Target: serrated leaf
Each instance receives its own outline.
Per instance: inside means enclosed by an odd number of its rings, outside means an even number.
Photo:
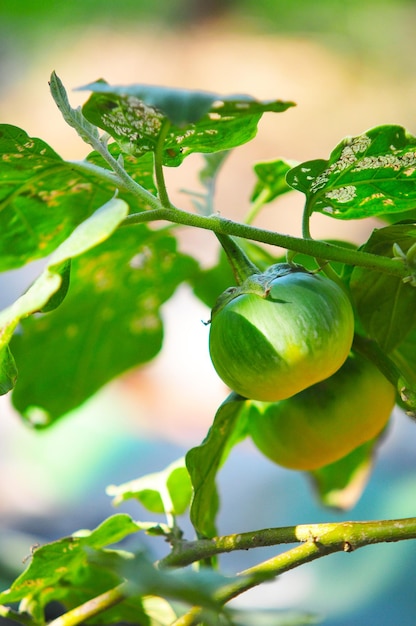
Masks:
[[[292,188],[286,181],[286,173],[295,166],[294,162],[281,159],[271,161],[255,163],[254,169],[257,179],[251,197],[251,201],[254,202],[259,198],[260,194],[264,197],[264,202],[271,202],[279,196],[292,190]]]
[[[372,470],[374,459],[374,454],[377,444],[377,440],[372,440],[360,446],[346,456],[339,460],[322,468],[312,471],[308,473],[312,480],[316,493],[323,505],[336,508],[342,510],[347,510],[353,508],[356,504],[361,496],[367,484]]]
[[[71,234],[55,251],[50,257],[48,264],[40,276],[25,293],[6,309],[0,312],[0,360],[4,364],[0,372],[0,390],[9,391],[16,374],[13,375],[13,364],[8,356],[9,350],[8,345],[13,333],[20,322],[29,315],[42,310],[51,310],[60,304],[65,296],[68,288],[69,276],[66,272],[70,259],[82,254],[100,243],[110,236],[128,213],[128,206],[121,200],[113,199],[98,210],[84,222],[77,226]]]
[[[379,272],[361,268],[355,267],[351,275],[350,288],[360,320],[367,334],[378,343],[384,352],[389,353],[401,342],[416,324],[416,289],[408,283],[404,283],[400,278]],[[373,231],[369,239],[362,247],[363,251],[390,257],[394,256],[393,243],[397,243],[405,253],[416,241],[416,224],[398,224]]]
[[[29,137],[24,131],[14,126],[0,125],[0,157],[2,161],[0,183],[0,272],[19,267],[35,259],[47,256],[70,235],[74,228],[114,196],[115,185],[106,184],[92,174],[80,172],[73,164],[65,162],[44,142],[39,139]]]
[[[48,425],[83,402],[109,381],[129,369],[151,360],[161,349],[163,330],[159,309],[164,302],[171,297],[177,286],[194,271],[195,261],[176,252],[176,240],[170,235],[149,230],[144,224],[134,227],[117,230],[111,238],[73,261],[71,284],[68,294],[63,303],[53,312],[22,320],[20,333],[13,336],[11,346],[19,371],[19,377],[12,397],[14,405],[31,423],[40,427]]]
[[[405,211],[414,209],[416,198],[416,138],[399,125],[384,125],[372,129],[361,135],[344,139],[334,150],[328,160],[316,160],[303,163],[290,170],[287,175],[287,181],[293,188],[305,193],[310,213],[317,211],[341,219],[354,219]]]
[[[199,536],[211,537],[216,534],[215,521],[218,508],[218,495],[216,487],[216,476],[221,466],[226,459],[233,445],[239,441],[242,436],[243,424],[239,422],[240,414],[245,405],[245,399],[232,392],[218,410],[213,423],[205,439],[200,446],[191,449],[186,456],[186,464],[192,482],[194,493],[190,514],[191,521]]]
[[[160,472],[150,474],[128,482],[118,486],[109,486],[106,491],[108,495],[114,496],[113,503],[116,506],[129,499],[137,499],[145,507],[152,512],[157,513],[166,513],[176,515],[180,515],[184,513],[189,506],[192,494],[192,487],[189,474],[184,464],[184,459],[179,459]]]
[[[163,164],[169,166],[177,166],[192,152],[208,153],[227,150],[249,141],[255,136],[258,123],[263,113],[268,111],[281,112],[293,106],[293,102],[273,101],[260,102],[248,96],[223,96],[215,93],[175,89],[145,85],[115,86],[109,85],[104,81],[98,81],[80,88],[94,92],[83,106],[83,114],[92,123],[109,133],[126,153],[138,156],[155,150],[162,126],[169,120],[170,127],[163,148]]]

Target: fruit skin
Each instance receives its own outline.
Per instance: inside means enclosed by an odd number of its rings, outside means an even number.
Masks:
[[[288,399],[275,403],[250,402],[248,421],[248,431],[257,448],[266,456],[279,465],[296,470],[313,470],[337,461],[362,444],[376,437],[381,433],[389,418],[395,403],[395,389],[372,363],[363,357],[352,354],[339,371],[329,378]]]
[[[212,312],[209,345],[211,360],[220,378],[232,389],[244,397],[264,401],[275,401],[287,398],[320,381],[327,378],[340,368],[349,354],[354,332],[354,316],[348,296],[336,283],[318,274],[313,274],[300,267],[287,264],[276,264],[263,273],[250,277],[241,286],[229,289],[220,296]]]

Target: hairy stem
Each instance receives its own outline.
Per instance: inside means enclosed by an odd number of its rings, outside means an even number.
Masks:
[[[227,256],[237,283],[239,285],[243,283],[248,278],[254,274],[259,274],[260,272],[259,268],[253,263],[251,261],[242,249],[233,238],[227,235],[216,233],[216,235]]]
[[[122,164],[110,154],[106,142],[98,136],[98,129],[86,119],[80,109],[73,109],[70,105],[64,85],[55,72],[53,72],[49,83],[52,96],[63,117],[68,124],[73,127],[81,138],[98,152],[117,176],[112,181],[115,186],[119,186],[145,201],[149,207],[155,209],[161,206],[160,201],[156,198],[146,189],[139,184],[127,173]],[[108,173],[102,168],[102,178],[108,181]],[[97,175],[100,169],[95,169]]]
[[[210,216],[199,215],[180,210],[159,209],[130,215],[123,221],[122,226],[127,226],[146,222],[162,220],[184,225],[210,230],[215,233],[234,236],[281,247],[293,251],[306,254],[313,257],[367,268],[403,278],[408,274],[407,270],[403,262],[383,256],[346,248],[318,240],[306,239],[283,234],[226,219],[216,215]]]

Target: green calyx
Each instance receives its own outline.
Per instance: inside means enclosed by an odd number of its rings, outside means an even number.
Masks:
[[[242,295],[254,294],[262,298],[270,297],[273,300],[277,300],[270,294],[273,281],[286,275],[300,272],[310,274],[306,269],[298,265],[294,265],[287,263],[280,263],[271,266],[263,272],[250,275],[240,284],[229,288],[222,293],[218,298],[212,310],[211,318],[234,299]]]

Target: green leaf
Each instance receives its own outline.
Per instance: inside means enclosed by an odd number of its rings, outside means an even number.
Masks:
[[[361,135],[344,139],[334,150],[328,160],[316,160],[303,163],[290,170],[287,175],[287,183],[306,195],[310,213],[317,211],[341,219],[354,219],[405,211],[414,209],[416,198],[416,138],[408,133],[404,128],[394,125],[384,125],[372,129]]]
[[[210,153],[227,150],[251,140],[257,132],[257,125],[263,113],[268,111],[281,112],[293,106],[293,102],[273,101],[260,102],[248,96],[223,96],[215,93],[175,89],[145,85],[115,86],[109,85],[104,81],[99,81],[80,88],[94,92],[83,106],[83,115],[93,124],[103,129],[115,139],[125,153],[139,156],[150,151],[155,151],[160,131],[164,122],[168,120],[170,124],[169,132],[164,143],[163,156],[163,164],[169,166],[178,166],[192,152]]]
[[[123,167],[133,180],[146,189],[155,196],[157,195],[157,189],[154,180],[154,176],[153,157],[152,153],[147,153],[138,158],[132,155],[124,154],[123,155],[117,143],[112,143],[107,146],[109,152],[114,158],[118,160],[122,159]],[[93,151],[86,157],[86,161],[102,168],[108,168],[108,164],[98,152]],[[122,196],[129,200],[129,196]]]
[[[130,369],[151,360],[159,351],[162,345],[163,331],[159,309],[164,302],[171,297],[178,285],[194,271],[195,261],[176,252],[176,239],[168,234],[150,230],[144,224],[135,227],[117,230],[108,240],[74,260],[72,264],[70,289],[63,303],[53,312],[26,319],[21,322],[21,331],[12,338],[11,346],[19,371],[19,377],[12,398],[15,406],[32,424],[40,427],[48,425],[83,402],[109,381]]]
[[[215,609],[220,609],[216,596],[218,591],[235,580],[206,569],[201,571],[189,570],[178,571],[160,570],[142,553],[135,554],[112,547],[128,536],[139,531],[141,527],[126,514],[111,516],[94,530],[81,530],[70,536],[37,548],[34,552],[29,566],[13,583],[9,589],[0,594],[0,604],[10,604],[20,602],[19,610],[32,616],[36,625],[43,626],[45,622],[44,610],[51,601],[59,601],[67,610],[76,609],[91,599],[90,607],[97,611],[88,622],[102,624],[126,622],[150,626],[168,625],[167,617],[173,613],[161,599],[165,598]],[[120,589],[116,606],[104,607],[104,611],[99,612],[101,594]]]
[[[243,423],[239,420],[241,412],[245,405],[245,399],[232,392],[219,408],[207,436],[201,445],[190,450],[186,456],[186,463],[192,482],[194,493],[190,514],[191,521],[198,535],[204,537],[213,537],[216,533],[215,520],[218,509],[218,495],[215,482],[217,473],[227,457],[231,449],[243,436]]]
[[[113,199],[98,210],[84,222],[79,225],[71,234],[55,251],[50,257],[48,264],[43,272],[27,291],[10,306],[0,313],[0,358],[4,364],[0,373],[0,390],[10,391],[10,383],[15,379],[13,364],[8,356],[9,352],[8,345],[14,331],[23,318],[39,311],[49,311],[55,308],[63,301],[69,286],[69,262],[71,258],[78,256],[97,245],[109,237],[128,213],[128,206],[121,200]]]
[[[8,345],[6,345],[0,348],[0,395],[3,395],[9,392],[14,386],[16,382],[17,376],[17,370],[15,362]],[[1,334],[0,337],[1,340]]]
[[[271,161],[255,163],[254,170],[257,178],[250,201],[254,202],[259,199],[260,194],[264,198],[264,202],[270,202],[279,196],[292,190],[292,188],[286,181],[286,173],[295,166],[294,162],[281,159]]]
[[[114,196],[115,186],[105,183],[91,173],[81,172],[73,164],[65,162],[45,143],[39,139],[29,137],[24,131],[14,126],[0,125],[0,157],[2,164],[0,183],[0,272],[21,266],[32,260],[47,256],[70,235],[74,228]]]
[[[346,456],[339,460],[322,468],[312,471],[308,473],[311,478],[318,496],[323,505],[343,510],[346,510],[354,507],[364,491],[372,470],[375,450],[377,444],[377,440],[372,440],[358,447]]]
[[[13,583],[10,588],[0,594],[0,604],[7,604],[24,601],[20,609],[30,612],[38,624],[44,623],[44,609],[52,600],[59,600],[69,609],[122,582],[122,578],[117,571],[110,568],[98,567],[93,563],[96,551],[100,551],[108,546],[119,542],[129,535],[140,530],[129,515],[119,514],[109,518],[94,530],[83,530],[70,536],[40,547],[34,551],[29,566]]]
[[[74,110],[70,105],[65,88],[62,82],[55,72],[52,72],[49,83],[51,94],[65,121],[76,130],[81,139],[87,143],[99,139],[99,133],[97,128],[93,125],[84,117],[80,108]]]
[[[391,276],[383,273],[355,267],[352,273],[350,281],[350,287],[355,305],[362,325],[369,336],[377,341],[383,351],[389,353],[401,342],[416,324],[416,289],[409,283],[404,283],[400,278]],[[416,224],[398,224],[373,231],[369,239],[361,249],[369,253],[394,257],[393,246],[396,242],[405,253],[416,241]]]
[[[416,397],[416,327],[407,335],[405,339],[389,356],[399,369],[408,387],[402,391],[406,398],[398,397],[398,404],[412,417],[416,417],[416,405],[415,401]]]
[[[190,480],[189,474],[184,464],[184,459],[181,459],[171,464],[163,471],[147,475],[118,486],[110,485],[106,491],[108,495],[114,496],[113,503],[116,506],[129,499],[137,499],[146,508],[150,511],[156,513],[164,513],[176,515],[182,515],[190,505],[192,494],[192,486]]]

